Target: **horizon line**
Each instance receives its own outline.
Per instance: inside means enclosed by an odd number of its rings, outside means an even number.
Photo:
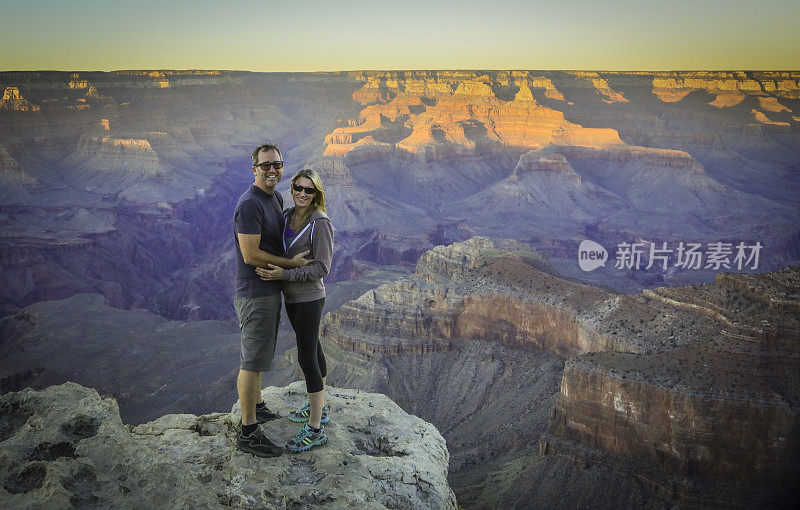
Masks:
[[[256,71],[243,69],[199,68],[129,68],[123,69],[100,70],[96,69],[18,69],[0,70],[1,73],[50,72],[76,72],[97,73],[102,72],[113,73],[137,71],[176,72],[195,71],[234,72],[262,74],[296,74],[300,73],[315,74],[322,74],[352,72],[405,72],[434,71],[438,72],[447,71],[468,71],[472,72],[485,71],[490,72],[527,71],[568,72],[579,71],[602,72],[642,72],[646,73],[653,72],[800,72],[800,68],[795,69],[785,68],[754,69],[740,68],[717,68],[633,69],[591,68],[488,68],[426,68],[358,69],[283,71]]]

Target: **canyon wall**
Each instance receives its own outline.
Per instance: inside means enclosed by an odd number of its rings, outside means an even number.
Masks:
[[[543,255],[520,242],[478,238],[424,252],[412,276],[381,286],[327,315],[322,327],[327,354],[333,363],[332,380],[388,393],[402,405],[438,425],[453,447],[451,483],[462,501],[511,501],[503,490],[492,494],[494,476],[506,475],[505,491],[538,477],[552,478],[562,459],[570,459],[581,483],[565,496],[575,502],[586,496],[589,466],[602,466],[605,474],[624,486],[632,476],[641,479],[644,489],[629,491],[628,498],[684,504],[747,506],[751,504],[784,504],[790,500],[799,462],[797,370],[800,354],[794,310],[800,266],[761,275],[720,274],[715,283],[692,287],[664,287],[634,295],[618,294],[561,278]],[[527,440],[509,441],[507,428],[483,422],[501,415],[519,417],[506,425],[522,423],[534,433]],[[550,394],[533,365],[556,376]],[[515,454],[526,457],[529,469],[509,473]],[[730,498],[733,489],[744,499]]]
[[[154,70],[113,72],[0,72],[4,97],[0,114],[0,210],[4,214],[1,259],[16,261],[0,275],[7,290],[0,305],[7,314],[46,296],[61,297],[77,292],[102,292],[126,307],[143,306],[174,318],[230,318],[230,237],[228,212],[250,178],[246,153],[264,138],[280,142],[287,156],[286,175],[308,165],[320,171],[340,243],[332,279],[344,278],[356,260],[413,266],[424,250],[481,234],[530,241],[570,277],[631,292],[666,280],[661,274],[600,269],[589,275],[576,270],[571,260],[578,243],[589,235],[606,246],[638,238],[650,242],[741,240],[766,244],[760,269],[773,270],[799,258],[796,159],[796,73],[605,73],[545,71],[433,71],[252,74],[235,72]],[[114,270],[119,255],[123,266],[137,266],[135,250],[118,255],[98,244],[113,231],[114,242],[133,243],[152,237],[145,231],[153,225],[174,224],[158,233],[182,249],[165,251],[164,271],[148,263],[142,267],[140,290],[130,291],[132,272]],[[77,258],[56,255],[76,249],[105,268],[87,277]],[[686,283],[709,281],[714,273],[676,270],[669,278]],[[38,260],[58,269],[60,291],[38,263],[25,266],[24,260]],[[745,94],[737,104],[715,104],[715,92]],[[77,208],[102,221],[63,222]],[[174,217],[193,225],[185,229]],[[278,186],[285,194],[287,178]],[[220,294],[220,301],[202,295]],[[154,245],[143,251],[162,251]]]
[[[180,382],[199,384],[193,369],[176,375],[174,387],[155,377],[121,399],[133,401],[149,394],[151,408],[198,398],[206,404],[232,388],[223,364],[204,365],[203,357],[221,355],[214,336],[235,334],[209,319],[230,320],[233,271],[231,212],[238,196],[253,181],[248,154],[258,142],[278,141],[287,166],[279,189],[287,200],[288,177],[306,165],[320,171],[337,240],[330,284],[358,275],[366,263],[414,268],[412,275],[369,291],[326,316],[323,331],[336,382],[386,393],[407,409],[436,424],[452,446],[450,480],[464,506],[521,506],[523,498],[541,507],[563,496],[570,506],[775,505],[786,503],[797,465],[797,262],[800,258],[798,72],[389,71],[328,73],[255,73],[150,70],[107,73],[0,72],[0,277],[1,348],[16,362],[0,378],[9,387],[70,375],[70,360],[47,373],[31,341],[54,342],[30,327],[31,318],[61,328],[103,368],[109,361],[97,314],[128,307],[124,322],[134,332],[115,355],[139,351],[143,367],[173,360],[172,343],[134,328],[133,315],[156,330],[163,317],[190,322],[163,327],[178,336],[195,334],[203,348],[187,360],[215,374],[202,396],[180,394]],[[761,242],[761,264],[735,275],[724,268],[616,269],[614,244]],[[586,273],[575,264],[578,244],[586,238],[610,248],[607,265]],[[93,343],[86,347],[79,333],[62,326],[82,312]],[[280,378],[294,376],[291,359],[283,359]],[[80,293],[104,295],[105,309]],[[122,370],[117,385],[137,374]]]

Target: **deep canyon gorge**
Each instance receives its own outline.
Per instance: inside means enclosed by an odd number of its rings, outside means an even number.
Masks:
[[[322,340],[331,364],[331,385],[385,394],[407,412],[435,425],[448,444],[450,485],[463,508],[790,507],[796,502],[800,458],[800,296],[800,72],[367,71],[330,73],[164,71],[0,72],[0,318],[0,393],[76,381],[117,399],[124,423],[138,425],[169,413],[209,413],[229,409],[234,400],[239,338],[231,298],[234,272],[232,206],[252,180],[248,153],[260,142],[278,142],[287,166],[278,189],[287,197],[289,177],[307,165],[321,173],[336,240]],[[762,245],[757,267],[681,267],[672,252],[668,269],[651,254],[680,243]],[[275,370],[264,376],[265,384],[283,386],[298,378],[291,330],[283,317]],[[578,265],[578,246],[588,238],[608,249],[608,262],[591,272]],[[623,242],[642,246],[641,267],[615,267]]]

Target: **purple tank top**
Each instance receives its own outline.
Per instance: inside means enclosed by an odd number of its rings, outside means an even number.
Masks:
[[[284,234],[284,238],[288,240],[293,238],[297,235],[296,234],[290,227],[288,222],[287,221]]]

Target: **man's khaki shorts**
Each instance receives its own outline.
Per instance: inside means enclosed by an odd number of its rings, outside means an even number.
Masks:
[[[235,297],[234,304],[241,331],[241,344],[240,369],[257,372],[265,372],[270,370],[274,355],[280,318],[281,304],[281,293],[267,296],[251,298]]]

